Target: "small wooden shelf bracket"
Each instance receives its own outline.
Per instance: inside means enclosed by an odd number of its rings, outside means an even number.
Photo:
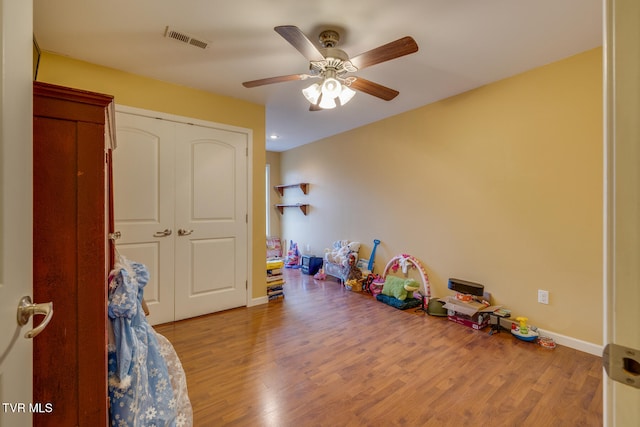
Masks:
[[[308,183],[296,183],[298,184],[278,185],[274,186],[274,188],[282,197],[284,194],[284,189],[287,188],[292,188],[299,187],[305,195],[308,193]]]
[[[276,204],[275,206],[279,211],[282,215],[284,211],[284,208],[294,207],[298,207],[306,217],[307,213],[307,209],[309,205],[307,204]]]

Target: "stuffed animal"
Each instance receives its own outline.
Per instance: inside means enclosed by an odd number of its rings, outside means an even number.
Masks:
[[[325,249],[325,253],[324,258],[326,262],[340,265],[347,268],[349,264],[349,255],[354,253],[357,262],[357,256],[360,246],[360,242],[350,242],[347,240],[334,241],[330,249]]]
[[[382,290],[382,294],[393,297],[403,302],[408,297],[413,295],[413,292],[419,290],[419,286],[415,280],[411,278],[405,279],[397,276],[387,275]]]
[[[359,243],[361,242],[351,242],[347,244],[347,246],[349,250],[349,252],[353,252],[357,253],[359,250],[361,244]]]

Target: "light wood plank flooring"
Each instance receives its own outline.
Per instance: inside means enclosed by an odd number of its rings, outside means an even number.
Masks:
[[[487,330],[475,331],[442,318],[429,316],[413,310],[401,311],[377,302],[368,294],[349,292],[334,280],[318,281],[295,270],[287,270],[286,296],[261,306],[236,309],[155,327],[173,343],[185,369],[196,426],[463,426],[480,425],[503,426],[602,426],[602,371],[600,358],[562,346],[552,350],[517,340],[507,332],[489,335]]]

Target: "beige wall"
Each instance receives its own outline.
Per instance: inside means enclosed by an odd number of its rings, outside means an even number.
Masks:
[[[282,183],[310,182],[308,196],[293,192],[285,195],[285,201],[311,204],[307,217],[298,210],[286,210],[282,220],[283,238],[293,240],[319,254],[335,239],[359,240],[365,244],[360,255],[368,257],[374,237],[382,241],[375,259],[378,273],[394,254],[411,253],[423,262],[429,274],[433,296],[449,295],[447,280],[452,277],[483,283],[496,301],[545,330],[598,345],[602,344],[602,50],[596,49],[457,96],[305,146],[281,153]],[[537,289],[549,290],[550,305],[537,304]]]
[[[281,184],[280,153],[267,151],[266,154],[266,162],[270,167],[270,186],[268,190],[269,198],[269,204],[270,232],[270,236],[281,237],[280,214],[278,210],[273,206],[279,202],[281,198],[278,192],[275,191],[274,186]]]
[[[252,267],[249,272],[252,283],[252,298],[266,297],[264,261],[266,256],[264,211],[265,207],[265,115],[264,106],[139,76],[45,52],[43,52],[38,75],[39,81],[113,95],[117,104],[140,108],[215,122],[252,129],[253,133],[253,157],[250,162],[253,178],[252,182],[253,194],[250,195],[253,239],[251,246]]]

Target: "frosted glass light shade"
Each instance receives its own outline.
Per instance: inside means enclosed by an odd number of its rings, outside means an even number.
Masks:
[[[336,105],[335,98],[330,97],[323,94],[321,98],[320,97],[320,102],[318,106],[323,109],[332,109],[336,107]]]
[[[310,86],[302,90],[302,92],[305,97],[311,104],[315,105],[317,104],[320,97],[321,91],[320,85],[317,83],[315,83]]]
[[[338,97],[341,105],[345,105],[347,103],[352,99],[356,92],[348,87],[343,85],[342,91]]]
[[[334,98],[340,95],[342,88],[342,84],[335,78],[330,77],[325,79],[322,85],[322,89],[323,97],[327,97]]]
[[[312,105],[316,105],[322,109],[331,109],[337,107],[336,99],[338,100],[340,105],[344,105],[352,99],[356,92],[334,78],[330,77],[322,81],[321,84],[315,83],[302,90],[302,92],[305,97]]]

